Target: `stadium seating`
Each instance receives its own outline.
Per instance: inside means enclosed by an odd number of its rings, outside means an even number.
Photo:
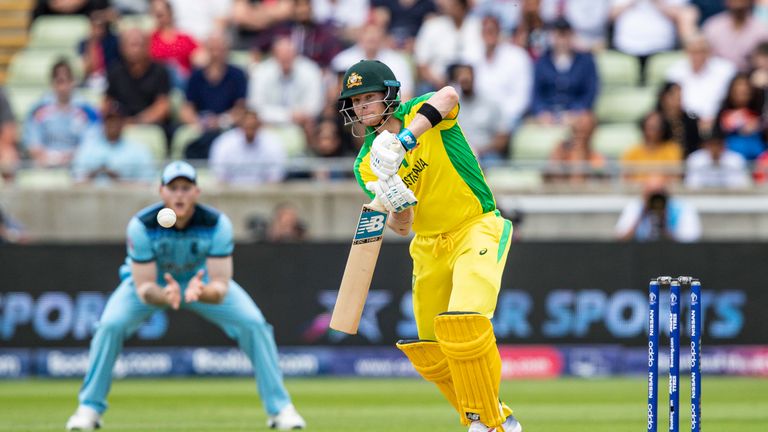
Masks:
[[[605,89],[599,96],[596,105],[596,113],[598,118],[601,122],[612,123],[630,122],[639,120],[644,115],[655,107],[656,95],[654,89],[647,87],[621,87],[623,88]]]
[[[551,125],[524,124],[517,130],[512,139],[512,148],[511,155],[514,160],[547,160],[552,151],[560,141],[562,141],[568,135],[568,130],[567,126]]]
[[[594,133],[592,140],[592,148],[609,159],[619,159],[624,152],[630,147],[640,142],[642,138],[641,132],[635,123],[619,123],[615,124],[606,124],[598,126]]]
[[[90,23],[87,17],[80,15],[45,15],[37,18],[32,24],[30,31],[30,37],[28,48],[39,49],[57,49],[72,50],[76,49],[78,43],[83,39],[87,37],[90,31]]]
[[[285,150],[286,150],[288,157],[296,157],[304,154],[307,146],[305,134],[301,128],[295,125],[270,125],[265,127],[265,131],[266,129],[280,137]]]
[[[149,149],[156,161],[163,161],[166,157],[166,137],[162,128],[158,126],[154,125],[137,124],[124,127],[123,136],[126,140],[132,141],[145,146]]]
[[[128,29],[137,28],[143,31],[148,32],[155,28],[154,18],[150,15],[139,15],[128,15],[120,17],[117,22],[117,31],[121,33]]]
[[[194,126],[184,124],[177,129],[174,134],[171,147],[171,159],[177,160],[178,159],[184,159],[184,150],[189,143],[200,136],[201,132],[199,128]]]
[[[529,189],[534,190],[542,185],[543,181],[541,173],[539,169],[515,169],[508,167],[496,167],[484,169],[485,176],[487,181],[492,188],[497,189],[511,188],[518,189]]]
[[[12,87],[7,89],[7,93],[11,107],[17,122],[22,122],[26,119],[36,102],[42,97],[45,92],[44,88],[33,87],[29,88],[21,87]]]
[[[231,64],[241,68],[247,73],[251,72],[250,71],[250,67],[254,64],[254,60],[250,51],[246,50],[233,50],[230,52],[230,56],[229,60]]]
[[[50,83],[51,66],[62,58],[68,59],[78,82],[82,78],[83,72],[82,64],[74,51],[29,50],[25,50],[15,54],[11,62],[8,72],[7,87],[48,87]]]
[[[16,185],[22,188],[36,188],[47,189],[66,188],[72,185],[73,181],[72,177],[68,169],[64,168],[31,168],[18,171],[16,178]]]
[[[631,86],[637,85],[639,81],[639,64],[636,57],[613,50],[607,50],[596,54],[595,59],[602,86],[604,87]]]
[[[648,61],[647,72],[647,85],[657,87],[666,81],[666,75],[669,68],[677,62],[686,57],[684,51],[671,51],[654,54]]]

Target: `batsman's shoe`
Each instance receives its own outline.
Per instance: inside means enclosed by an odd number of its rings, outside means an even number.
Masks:
[[[101,428],[102,425],[101,416],[95,409],[82,405],[77,408],[75,413],[68,419],[66,426],[66,431],[92,431]]]
[[[470,426],[468,432],[522,432],[522,425],[511,415],[506,418],[504,423],[498,428],[489,427],[478,421],[473,421]]]
[[[301,417],[293,405],[289,404],[280,411],[277,415],[269,417],[267,421],[268,427],[279,430],[298,430],[306,428],[306,421]]]

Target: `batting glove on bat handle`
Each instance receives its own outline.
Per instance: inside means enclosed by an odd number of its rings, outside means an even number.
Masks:
[[[398,137],[388,131],[382,131],[374,140],[371,146],[370,155],[370,165],[373,172],[380,180],[385,180],[397,174],[405,155],[406,150],[401,143]]]

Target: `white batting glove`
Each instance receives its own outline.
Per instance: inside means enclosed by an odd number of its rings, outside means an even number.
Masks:
[[[386,130],[378,135],[374,140],[371,146],[370,155],[370,166],[375,175],[381,180],[386,180],[391,177],[396,175],[404,158],[406,151],[397,136]]]
[[[412,191],[407,187],[399,176],[395,175],[385,180],[380,180],[366,183],[366,188],[370,191],[375,194],[379,202],[389,211],[398,213],[419,203]]]

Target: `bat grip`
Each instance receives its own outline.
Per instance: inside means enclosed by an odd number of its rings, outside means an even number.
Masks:
[[[384,213],[388,213],[388,212],[385,207],[381,204],[378,198],[374,197],[374,198],[367,206],[372,209],[376,211]]]

